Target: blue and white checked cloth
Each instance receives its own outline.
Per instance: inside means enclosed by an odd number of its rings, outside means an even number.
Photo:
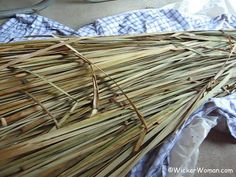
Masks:
[[[175,144],[177,142],[183,131],[183,129],[191,123],[193,119],[205,118],[210,120],[212,117],[212,113],[214,113],[218,123],[226,122],[228,128],[231,135],[236,139],[236,93],[227,96],[222,98],[211,98],[194,113],[190,117],[184,124],[177,133],[171,136],[165,141],[160,149],[154,149],[147,155],[132,169],[131,174],[132,177],[163,177],[167,176],[170,152]],[[156,156],[153,158],[153,154]]]
[[[176,10],[172,9],[145,9],[143,10],[133,11],[103,18],[97,20],[93,23],[85,26],[76,31],[59,23],[42,16],[34,15],[28,15],[20,14],[8,21],[0,27],[0,42],[7,42],[25,40],[31,39],[24,36],[32,36],[49,35],[53,34],[60,35],[92,36],[103,35],[101,36],[147,33],[166,31],[206,30],[229,29],[236,29],[236,17],[233,15],[225,15],[223,14],[214,18],[199,16],[189,16],[182,14]],[[166,176],[170,151],[175,144],[181,134],[183,129],[194,119],[200,116],[206,117],[214,110],[218,112],[219,118],[225,120],[232,136],[236,139],[236,94],[235,94],[222,98],[215,98],[211,99],[192,115],[177,134],[173,135],[165,141],[160,150],[155,149],[142,159],[131,171],[130,176],[135,177],[142,177],[146,176],[151,177],[157,177]]]
[[[103,35],[101,36],[113,35],[136,34],[145,33],[149,33],[165,31],[175,31],[198,30],[206,30],[227,29],[231,28],[232,29],[236,27],[236,16],[232,15],[221,15],[214,18],[198,16],[187,16],[182,14],[178,11],[173,9],[143,9],[145,10],[140,10],[128,12],[117,15],[106,17],[101,19],[97,19],[94,23],[85,26],[76,31],[59,23],[42,16],[34,15],[23,15],[25,14],[16,15],[16,18],[12,18],[0,27],[0,42],[4,42],[24,40],[24,36],[45,35],[49,35],[53,34],[58,35],[63,35],[92,36]]]

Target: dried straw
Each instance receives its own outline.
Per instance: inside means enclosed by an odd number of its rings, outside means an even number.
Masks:
[[[0,164],[1,176],[76,176],[88,177],[86,176],[125,176],[131,169],[144,155],[162,142],[172,133],[176,131],[183,123],[203,102],[212,97],[224,96],[233,92],[235,88],[235,38],[236,32],[232,31],[223,32],[217,31],[166,33],[132,36],[81,38],[54,38],[46,40],[20,42],[0,45],[0,117],[1,121],[0,134]]]

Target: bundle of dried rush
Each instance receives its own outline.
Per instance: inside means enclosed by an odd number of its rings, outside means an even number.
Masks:
[[[232,31],[224,32],[199,32],[168,33],[132,36],[81,38],[55,38],[46,40],[4,44],[0,44],[0,117],[1,121],[0,134],[0,176],[79,176],[83,177],[90,176],[125,176],[140,158],[163,141],[166,137],[175,131],[196,108],[210,97],[223,96],[232,92],[235,88],[236,69],[234,67],[236,60],[234,50],[234,45],[236,32]]]

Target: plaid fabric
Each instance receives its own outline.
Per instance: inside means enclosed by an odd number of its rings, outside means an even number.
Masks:
[[[147,155],[139,161],[139,163],[131,170],[130,176],[135,177],[166,177],[167,175],[169,160],[169,156],[170,152],[175,144],[178,140],[185,127],[186,127],[191,123],[193,119],[206,119],[210,121],[212,120],[212,113],[214,112],[215,117],[217,120],[217,124],[225,124],[228,128],[231,135],[236,139],[236,93],[227,96],[222,98],[212,98],[210,99],[194,113],[191,115],[180,129],[180,130],[168,138],[163,144],[160,149],[154,149]]]
[[[133,11],[103,18],[97,20],[93,23],[85,26],[76,31],[59,23],[42,16],[34,15],[28,15],[20,14],[6,22],[5,24],[0,27],[0,42],[8,42],[32,39],[25,36],[32,36],[49,35],[53,34],[60,35],[95,36],[100,35],[104,36],[109,35],[118,35],[131,34],[148,33],[164,31],[175,31],[198,30],[232,29],[236,27],[236,17],[232,15],[221,15],[214,18],[210,18],[205,16],[187,16],[180,13],[176,10],[170,9],[145,9],[143,10]],[[177,133],[173,135],[164,142],[160,150],[159,149],[155,149],[148,154],[134,167],[130,173],[130,176],[135,177],[157,177],[166,176],[169,159],[169,153],[185,127],[195,118],[201,117],[208,118],[209,112],[214,110],[219,113],[218,117],[224,121],[226,121],[232,136],[236,138],[236,93],[227,97],[221,99],[217,98],[212,99],[208,102],[189,118],[188,120]]]
[[[6,22],[5,24],[0,27],[0,42],[4,42],[26,40],[23,36],[45,35],[49,35],[53,34],[62,35],[93,36],[102,35],[100,36],[115,35],[136,34],[145,33],[149,33],[165,31],[175,31],[198,30],[206,30],[227,29],[236,27],[236,17],[232,15],[222,15],[215,18],[211,18],[204,16],[187,16],[182,14],[176,10],[172,9],[145,9],[143,10],[133,11],[124,13],[117,15],[106,17],[101,19],[97,19],[94,23],[86,25],[78,30],[76,31],[59,23],[45,17],[40,16],[36,15],[30,15],[20,14]]]

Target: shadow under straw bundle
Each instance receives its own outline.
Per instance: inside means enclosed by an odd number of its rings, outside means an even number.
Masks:
[[[178,129],[183,123],[203,102],[212,97],[220,97],[232,93],[235,88],[236,69],[235,44],[236,31],[221,32],[217,31],[166,33],[132,36],[122,36],[83,38],[60,38],[4,44],[0,45],[0,147],[0,176],[78,176],[84,177],[99,176],[125,176],[140,159]]]

